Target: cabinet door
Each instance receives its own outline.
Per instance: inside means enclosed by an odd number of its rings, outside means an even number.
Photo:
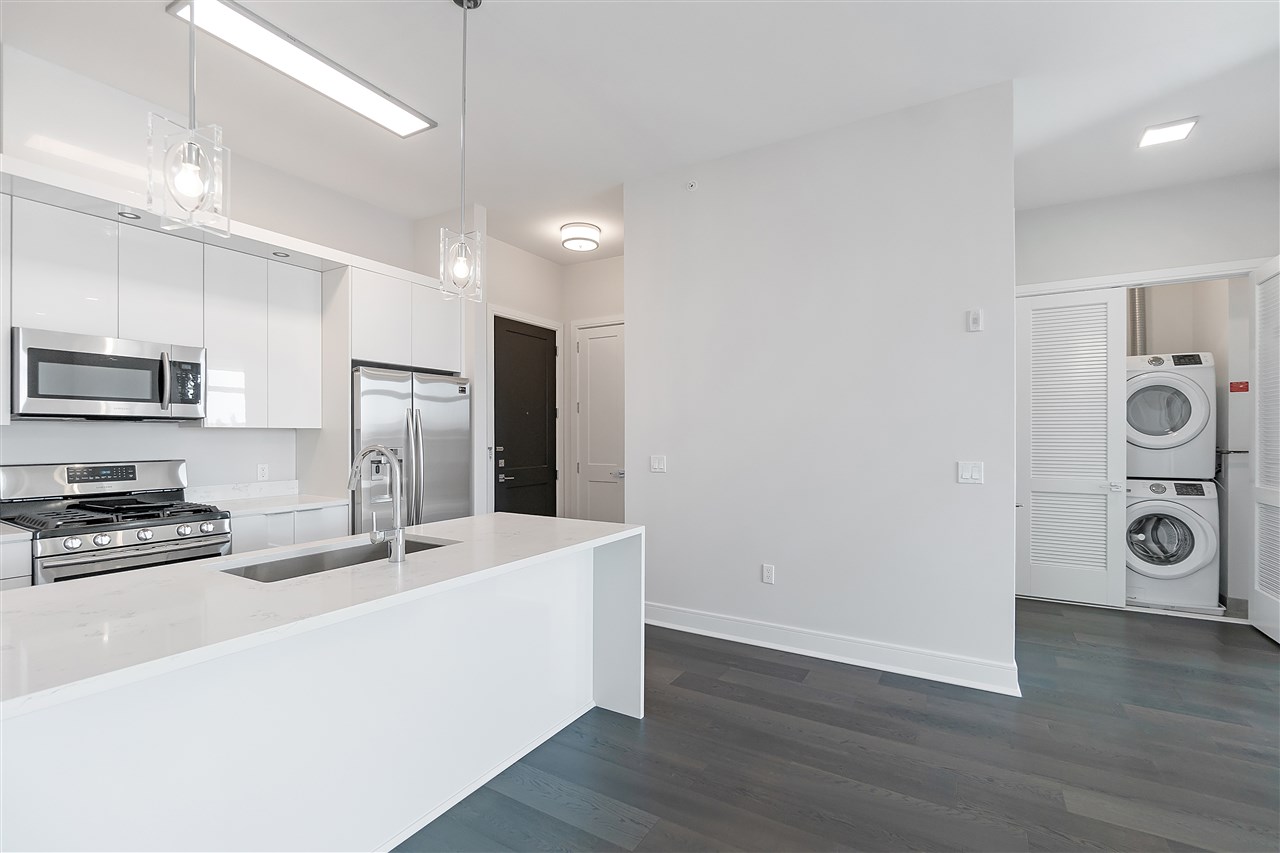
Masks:
[[[298,544],[348,535],[349,508],[345,506],[337,506],[310,510],[302,510],[294,513],[294,542]]]
[[[276,547],[294,544],[294,512],[282,512],[266,515],[267,547]]]
[[[203,244],[194,240],[132,226],[120,226],[119,244],[119,337],[196,347],[204,346],[204,290]]]
[[[319,428],[321,424],[321,273],[277,262],[270,262],[268,268],[268,403],[268,426],[284,428]]]
[[[207,349],[207,382],[206,427],[267,427],[267,349],[267,260],[214,246],[205,246],[205,345]]]
[[[405,366],[411,365],[413,357],[412,334],[413,284],[381,274],[353,268],[351,272],[352,280],[352,355],[353,359]]]
[[[0,195],[0,425],[7,425],[10,421],[11,400],[10,389],[10,359],[11,355],[10,332],[11,323],[10,319],[11,219],[11,197],[7,195]]]
[[[268,548],[267,519],[266,515],[256,515],[235,515],[232,520],[232,554],[238,554]]]
[[[25,577],[8,578],[0,581],[0,591],[2,591],[32,586],[32,579],[29,575]]]
[[[462,300],[454,298],[446,301],[441,291],[427,286],[413,285],[413,295],[412,366],[416,367],[454,372],[460,372],[462,363],[461,342],[461,318]]]
[[[0,545],[0,579],[7,580],[17,578],[25,578],[29,584],[32,571],[32,544],[29,539],[6,542]]]
[[[106,337],[118,337],[118,223],[21,198],[12,201],[12,325]]]

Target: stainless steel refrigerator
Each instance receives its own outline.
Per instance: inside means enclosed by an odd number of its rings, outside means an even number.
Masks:
[[[353,368],[353,455],[371,444],[386,444],[398,458],[402,466],[403,502],[406,524],[416,524],[472,515],[472,441],[470,384],[469,379],[368,367]],[[393,524],[389,463],[374,455],[367,460],[353,502],[353,532],[367,532],[374,529],[375,514],[378,529],[389,529]]]

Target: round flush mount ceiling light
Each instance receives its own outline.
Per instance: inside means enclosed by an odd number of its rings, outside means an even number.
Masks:
[[[576,222],[566,224],[561,227],[560,232],[563,247],[572,251],[583,252],[595,250],[599,247],[600,227],[587,223]]]

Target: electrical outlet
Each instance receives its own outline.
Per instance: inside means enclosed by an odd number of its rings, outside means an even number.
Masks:
[[[268,464],[262,463],[257,465],[257,481],[264,481],[268,480],[269,474]]]
[[[775,584],[775,566],[771,564],[762,564],[762,572],[761,579],[764,584]]]

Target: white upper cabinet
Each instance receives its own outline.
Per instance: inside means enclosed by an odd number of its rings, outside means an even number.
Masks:
[[[428,286],[413,285],[412,366],[454,372],[461,372],[461,318],[462,300],[454,298],[446,301],[441,291]]]
[[[101,218],[15,197],[12,202],[12,325],[106,337],[118,337],[118,224]]]
[[[205,246],[205,346],[207,350],[207,398],[205,427],[268,427],[268,262],[264,259],[214,246]]]
[[[10,331],[10,317],[11,217],[11,197],[7,195],[0,195],[0,425],[7,425],[10,421],[11,398],[10,393],[10,358],[11,354]]]
[[[204,294],[203,243],[165,233],[125,225],[120,227],[119,242],[119,337],[123,338],[196,347],[204,346]]]
[[[284,428],[319,428],[321,424],[321,273],[277,262],[269,262],[267,276],[268,307],[267,311],[268,426]]]
[[[352,332],[351,349],[353,359],[407,366],[413,365],[413,293],[415,286],[409,282],[369,271],[351,268],[352,295],[351,328]]]

